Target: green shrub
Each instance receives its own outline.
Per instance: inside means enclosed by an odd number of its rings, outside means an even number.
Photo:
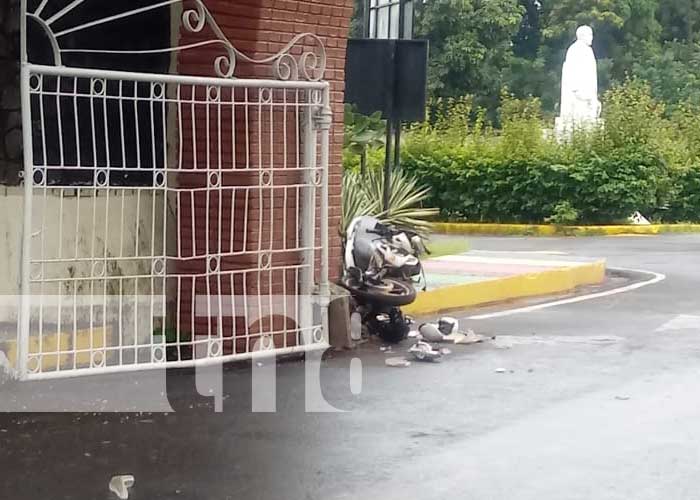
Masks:
[[[662,164],[653,156],[635,151],[622,151],[611,153],[604,158],[593,155],[587,158],[582,157],[570,164],[554,163],[537,159],[524,160],[477,158],[455,148],[450,152],[441,151],[439,155],[419,155],[407,154],[403,161],[403,167],[433,188],[429,204],[439,207],[444,217],[483,222],[510,222],[533,223],[543,222],[557,212],[557,208],[564,201],[577,212],[579,221],[586,223],[609,223],[624,219],[637,209],[647,214],[659,208],[659,194],[665,178]]]
[[[427,123],[412,126],[403,134],[402,168],[429,188],[426,205],[440,208],[441,218],[481,222],[496,222],[574,224],[604,224],[625,222],[631,213],[638,211],[657,222],[700,221],[700,106],[684,103],[669,110],[653,98],[648,85],[640,80],[629,80],[625,84],[611,89],[603,95],[604,127],[575,134],[571,141],[559,144],[547,131],[553,125],[543,119],[538,98],[517,99],[503,91],[496,125],[490,123],[484,110],[474,107],[472,97],[438,100],[430,104]],[[384,160],[383,148],[369,150],[368,170],[379,168]],[[346,170],[358,171],[358,160],[347,157],[345,161]]]
[[[545,222],[551,223],[557,225],[573,225],[579,220],[579,212],[573,207],[569,201],[562,201],[555,206],[551,216],[545,219]]]
[[[442,218],[482,222],[550,223],[563,224],[601,224],[625,222],[630,214],[637,210],[658,221],[700,221],[700,169],[691,165],[700,165],[700,109],[689,105],[678,106],[672,114],[652,97],[648,85],[641,81],[632,80],[608,91],[603,98],[605,126],[592,131],[578,133],[568,142],[560,144],[544,131],[552,127],[543,120],[538,99],[517,100],[506,92],[502,94],[498,130],[488,124],[478,110],[474,112],[463,103],[453,114],[445,103],[434,123],[412,127],[404,136],[402,167],[431,188],[429,204],[440,208]],[[466,109],[471,112],[471,123],[464,124]]]
[[[672,181],[674,192],[669,198],[669,203],[659,215],[661,219],[674,222],[696,222],[700,221],[700,167],[694,167],[676,172]]]

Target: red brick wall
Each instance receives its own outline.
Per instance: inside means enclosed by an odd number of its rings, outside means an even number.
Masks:
[[[329,181],[330,195],[330,218],[329,225],[331,278],[337,278],[340,269],[341,247],[338,231],[340,216],[341,197],[344,69],[346,41],[354,0],[208,0],[206,4],[220,27],[235,47],[256,60],[278,53],[295,35],[308,32],[318,35],[323,41],[328,58],[325,79],[331,84],[331,96],[334,121],[332,129]],[[204,220],[208,211],[212,222],[218,212],[230,213],[231,201],[211,196],[184,194],[182,200],[188,208],[194,196],[195,214],[186,208],[180,215],[182,239],[180,246],[183,256],[193,255],[192,234],[194,228],[196,250],[207,244],[216,248],[220,243],[217,222],[209,226],[209,234],[193,220]],[[198,280],[191,284],[196,294],[212,293],[241,294],[244,286],[248,293],[258,291],[290,294],[289,283],[294,281],[294,276],[288,273],[284,278],[288,288],[282,289],[280,276],[262,279],[256,284],[235,281],[231,284]],[[204,48],[183,52],[178,62],[180,74],[213,75],[212,61],[223,52],[214,45]],[[282,208],[283,200],[279,194],[273,199],[263,201],[264,206],[274,205],[276,211],[260,213],[258,194],[247,201],[247,207],[236,199],[236,211],[247,212],[248,221],[255,227],[262,221],[265,227],[273,220],[284,216],[283,210],[290,210],[295,203],[295,199],[287,199],[288,207]],[[202,156],[207,144],[202,144],[206,122],[197,117],[197,141],[193,141],[190,131],[184,130],[184,163],[193,162],[193,149],[197,150],[198,157],[197,166],[202,167]],[[245,78],[272,78],[272,71],[270,65],[253,65],[238,60],[235,76]],[[235,232],[236,221],[224,218],[221,223],[224,236],[222,251],[229,251],[229,236],[234,233],[233,251],[240,251],[242,244],[241,224]],[[259,237],[265,246],[273,238],[275,247],[294,238],[295,229],[287,226],[287,235],[265,231],[259,235],[249,231],[247,244],[255,243]],[[256,150],[254,143],[247,161],[279,162],[284,161],[277,147],[274,151]],[[181,322],[191,323],[190,300],[186,299],[188,285],[183,282]],[[242,154],[245,137],[235,134],[237,168],[246,163],[246,156]],[[253,260],[237,257],[221,265],[226,269],[250,267]],[[193,34],[182,31],[180,43],[184,44],[210,37],[208,32]],[[232,182],[257,184],[257,175],[240,172]],[[187,273],[201,272],[203,263],[194,260],[183,264],[181,270]],[[208,322],[206,318],[196,319],[195,331],[206,330]],[[285,119],[290,126],[293,119],[276,117],[273,123],[280,128]],[[201,177],[182,178],[185,184],[203,182]],[[221,149],[225,156],[233,157],[230,146],[224,144]],[[248,126],[257,124],[260,117],[248,116]],[[245,128],[242,116],[237,116],[235,122]],[[279,137],[284,136],[279,129],[274,132]],[[230,137],[230,129],[221,131]],[[183,117],[190,120],[185,109]],[[294,151],[289,151],[288,156],[294,156]]]
[[[330,187],[330,199],[331,269],[333,278],[338,276],[341,251],[338,229],[340,220],[343,128],[343,104],[345,53],[350,20],[353,12],[354,0],[237,0],[233,2],[226,0],[208,2],[210,10],[226,34],[239,49],[256,58],[277,53],[294,35],[309,32],[318,35],[323,41],[327,51],[328,61],[325,79],[331,83],[331,96],[334,115],[329,183]],[[269,68],[240,65],[238,75],[270,76]]]

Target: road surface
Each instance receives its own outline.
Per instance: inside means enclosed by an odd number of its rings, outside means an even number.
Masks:
[[[608,259],[609,265],[664,273],[665,281],[627,293],[516,315],[462,323],[497,338],[501,343],[459,348],[441,364],[414,364],[407,369],[388,368],[376,344],[364,347],[362,393],[353,396],[348,372],[353,355],[335,356],[322,365],[323,394],[343,413],[306,413],[304,409],[304,365],[296,361],[278,366],[277,413],[251,413],[250,376],[248,368],[228,367],[223,374],[223,413],[215,413],[213,400],[196,396],[191,370],[167,375],[167,394],[175,413],[0,414],[0,499],[113,499],[106,486],[113,474],[134,474],[131,499],[443,499],[448,498],[530,500],[696,500],[700,484],[700,236],[600,238],[469,238],[475,251],[555,251]],[[137,400],[148,380],[101,378],[23,385],[21,399],[54,397],[53,403],[69,408],[98,409]],[[0,388],[0,398],[16,398]]]

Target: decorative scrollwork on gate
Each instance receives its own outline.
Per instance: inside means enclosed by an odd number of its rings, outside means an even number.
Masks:
[[[327,62],[326,51],[322,41],[317,35],[310,33],[299,34],[293,38],[276,54],[263,58],[254,58],[237,49],[224,33],[202,0],[160,0],[148,5],[101,18],[95,19],[70,27],[56,30],[53,24],[67,16],[86,0],[73,0],[56,12],[49,14],[46,7],[52,0],[42,0],[35,10],[26,12],[26,21],[34,23],[41,29],[50,42],[55,66],[63,66],[63,54],[126,54],[139,55],[173,53],[207,46],[218,45],[224,52],[213,60],[213,70],[218,77],[234,79],[238,61],[243,61],[252,64],[269,66],[276,79],[287,81],[321,81],[324,76]],[[135,16],[158,9],[169,8],[174,4],[182,4],[181,24],[186,31],[193,34],[199,34],[208,30],[213,34],[212,38],[187,44],[168,47],[160,47],[142,50],[131,50],[63,47],[60,40],[67,35]]]

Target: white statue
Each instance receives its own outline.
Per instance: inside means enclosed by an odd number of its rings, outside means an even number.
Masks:
[[[569,137],[574,129],[581,128],[591,128],[598,124],[601,111],[601,104],[598,97],[597,62],[592,48],[593,36],[593,29],[588,26],[580,26],[577,31],[577,41],[570,46],[567,52],[562,72],[560,116],[556,120],[555,130],[557,136],[560,140]]]

